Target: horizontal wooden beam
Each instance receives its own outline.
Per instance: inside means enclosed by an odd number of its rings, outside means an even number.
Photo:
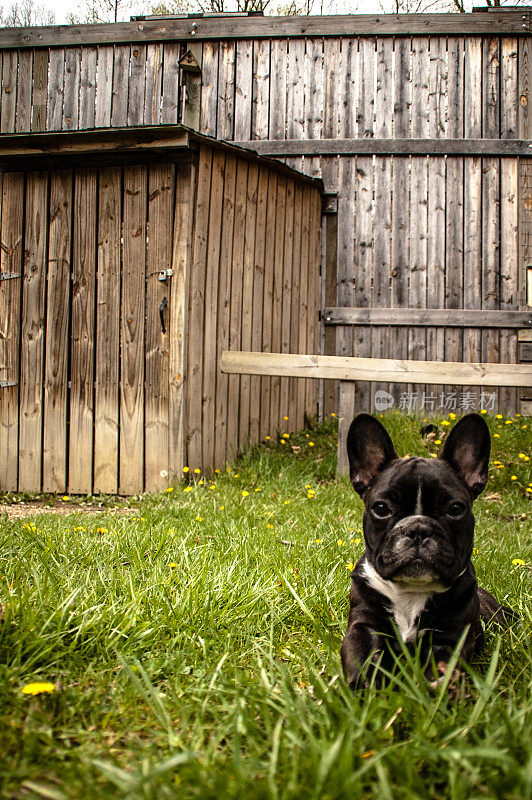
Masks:
[[[249,140],[234,142],[240,146],[253,149],[261,155],[286,157],[291,156],[383,155],[418,156],[436,155],[463,156],[519,156],[532,157],[532,142],[528,140],[476,139],[443,139],[389,138],[385,139],[371,138],[359,139],[321,139]]]
[[[322,309],[322,320],[327,325],[363,325],[424,326],[478,328],[520,328],[526,326],[532,326],[532,309],[527,311],[491,310],[433,309],[401,308],[368,308],[332,307]]]
[[[397,383],[511,387],[532,387],[532,365],[520,364],[459,363],[451,362],[421,361],[292,354],[223,351],[221,359],[221,370],[226,373],[305,378],[328,379],[347,381],[373,381]]]
[[[492,36],[527,33],[531,30],[531,14],[525,6],[520,11],[455,14],[401,14],[269,17],[185,16],[180,18],[155,20],[142,20],[109,24],[92,24],[0,29],[0,49],[29,47],[33,48],[169,41],[195,41],[203,39],[223,39],[304,37],[391,36],[446,36],[487,35]]]

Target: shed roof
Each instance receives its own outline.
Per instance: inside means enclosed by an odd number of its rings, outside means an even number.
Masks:
[[[275,159],[259,155],[255,150],[201,134],[181,124],[93,129],[89,130],[8,134],[0,135],[0,168],[6,170],[26,168],[60,167],[72,164],[79,164],[81,159],[90,158],[92,164],[99,164],[148,160],[180,161],[189,158],[192,151],[203,145],[232,154],[236,157],[264,165],[277,172],[288,175],[299,181],[314,185],[319,191],[323,193],[323,180],[308,176]]]

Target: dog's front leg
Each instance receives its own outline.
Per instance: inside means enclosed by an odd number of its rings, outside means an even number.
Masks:
[[[384,648],[384,644],[382,640],[367,623],[357,621],[350,624],[341,648],[341,658],[344,675],[349,686],[353,691],[361,685],[361,672],[363,666],[371,656],[374,664],[378,663]]]

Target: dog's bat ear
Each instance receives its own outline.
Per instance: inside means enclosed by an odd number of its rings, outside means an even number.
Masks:
[[[347,448],[350,470],[350,479],[354,489],[362,496],[371,482],[384,468],[391,461],[398,458],[391,439],[386,430],[381,423],[369,414],[359,414],[351,423],[347,439]]]
[[[469,488],[474,498],[484,489],[488,478],[488,467],[491,444],[489,429],[483,418],[478,414],[473,413],[465,416],[452,428],[439,458],[448,463]]]

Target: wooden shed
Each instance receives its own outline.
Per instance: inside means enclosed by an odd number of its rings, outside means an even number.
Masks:
[[[201,135],[177,124],[153,127],[4,135],[0,141],[1,194],[0,369],[0,490],[133,494],[162,489],[188,466],[205,470],[221,467],[245,446],[283,429],[302,427],[305,413],[316,414],[316,381],[222,375],[217,366],[223,349],[299,352],[317,352],[320,260],[321,182],[251,151]]]

